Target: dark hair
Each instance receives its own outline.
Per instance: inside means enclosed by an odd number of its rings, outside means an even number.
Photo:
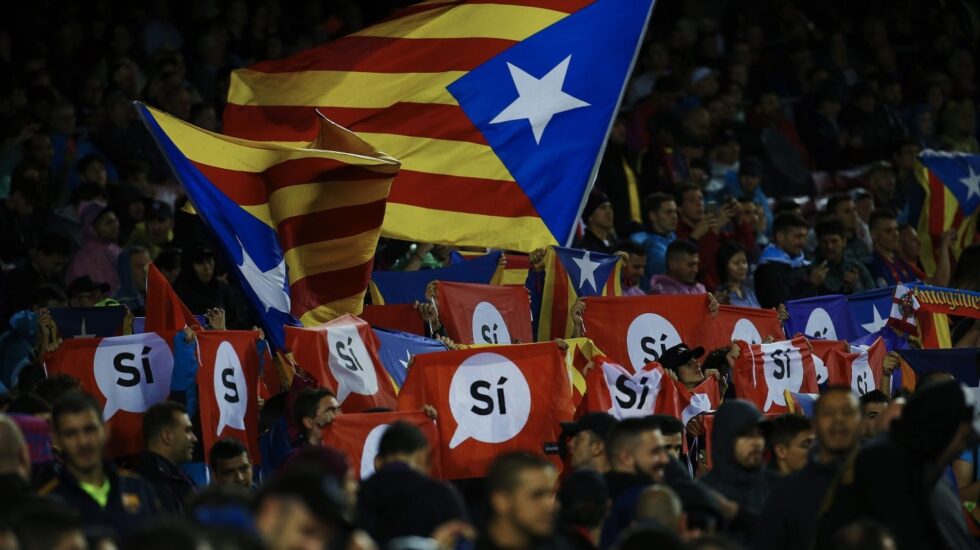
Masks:
[[[82,392],[81,384],[79,380],[67,374],[55,374],[39,382],[34,389],[34,392],[50,403],[56,404],[62,397],[71,393]]]
[[[59,501],[36,499],[32,499],[15,509],[9,522],[12,527],[18,541],[20,550],[46,550],[55,547],[66,534],[76,531],[80,533],[83,531],[83,523],[79,514],[72,508]]]
[[[129,158],[124,161],[119,168],[119,176],[121,181],[124,182],[128,180],[132,177],[141,175],[145,176],[149,174],[150,170],[149,164],[144,160],[137,158]]]
[[[882,550],[892,547],[885,544],[886,540],[893,540],[892,534],[887,528],[876,522],[867,519],[863,519],[842,527],[833,537],[832,547],[838,550]]]
[[[830,213],[834,213],[839,205],[845,202],[849,201],[853,202],[853,198],[845,193],[839,193],[833,195],[829,197],[827,202],[825,206],[825,212]]]
[[[406,454],[411,454],[430,448],[430,443],[421,430],[415,426],[399,420],[389,425],[385,430],[379,442],[377,456],[383,458]]]
[[[874,230],[875,226],[881,221],[887,221],[896,220],[897,218],[894,212],[889,209],[884,208],[880,208],[873,211],[870,215],[868,224],[869,230]]]
[[[175,426],[175,414],[186,414],[187,410],[182,404],[172,401],[165,401],[155,404],[150,407],[143,416],[142,427],[144,442],[148,443],[160,435],[163,430]]]
[[[793,414],[784,414],[769,421],[770,427],[767,440],[767,445],[770,449],[774,449],[777,444],[787,445],[800,433],[811,429],[811,422],[805,417]]]
[[[787,212],[777,215],[773,224],[773,235],[793,229],[800,228],[809,228],[809,226],[805,220],[800,216],[794,213]]]
[[[539,456],[521,451],[499,455],[495,458],[488,471],[486,481],[486,492],[489,497],[495,493],[513,491],[520,483],[519,477],[525,470],[538,470],[552,467],[551,463]]]
[[[65,303],[67,299],[65,292],[58,286],[51,284],[43,284],[37,286],[33,292],[32,302],[34,306],[42,307],[50,302]]]
[[[94,397],[88,394],[80,392],[71,392],[66,394],[56,401],[53,408],[52,417],[52,424],[56,431],[59,427],[59,422],[61,417],[66,414],[78,414],[90,411],[94,412],[100,424],[102,421],[102,409]]]
[[[237,439],[233,438],[223,438],[213,444],[209,451],[208,458],[209,463],[213,466],[220,460],[228,460],[233,459],[247,453],[247,449],[243,443]]]
[[[816,233],[819,239],[825,236],[836,235],[845,238],[846,236],[846,230],[842,221],[835,217],[833,218],[827,219],[820,222],[816,225]]]
[[[563,481],[558,494],[560,505],[560,519],[566,525],[574,527],[596,528],[600,526],[609,512],[608,498],[609,494],[605,480],[598,472],[591,470],[579,470],[571,473]]]
[[[105,160],[100,156],[96,154],[90,154],[83,157],[78,161],[77,168],[78,172],[83,172],[91,165],[95,163],[101,163],[104,167],[106,164]]]
[[[673,532],[659,525],[655,527],[646,526],[630,529],[624,532],[616,545],[616,550],[647,550],[654,548],[661,550],[680,550],[686,548],[684,542]]]
[[[842,385],[835,385],[831,386],[828,386],[822,390],[814,405],[813,413],[815,417],[818,415],[821,407],[821,402],[824,401],[827,396],[832,394],[839,393],[845,394],[849,396],[853,396],[853,393],[850,387]]]
[[[728,241],[720,246],[716,254],[716,267],[720,282],[723,283],[727,282],[728,278],[727,266],[733,257],[740,253],[747,254],[744,248],[740,243],[733,241]]]
[[[702,370],[717,369],[722,376],[727,376],[731,369],[727,357],[731,347],[721,347],[708,352],[702,363]]]
[[[683,198],[688,192],[695,191],[701,191],[701,188],[697,184],[689,183],[685,183],[678,186],[675,190],[674,194],[674,198],[675,202],[679,204],[683,202]]]
[[[889,404],[890,400],[888,396],[880,390],[876,389],[863,394],[859,399],[862,409],[869,404],[876,403]]]
[[[318,389],[307,388],[302,391],[294,403],[293,408],[293,412],[294,420],[298,427],[305,432],[305,428],[303,425],[303,419],[315,417],[317,408],[321,400],[328,396],[335,397],[335,395],[331,390],[324,388],[316,388]]]
[[[773,209],[773,214],[778,217],[780,214],[791,213],[795,214],[795,211],[801,209],[801,206],[795,200],[788,198],[784,198],[777,201]]]
[[[156,517],[147,522],[139,524],[134,532],[128,535],[121,550],[167,550],[177,548],[200,548],[204,540],[203,534],[199,532],[195,525],[175,517]]]
[[[55,233],[45,233],[38,238],[35,245],[35,249],[40,253],[47,255],[53,255],[70,256],[72,251],[72,245],[70,240],[61,234]]]
[[[181,250],[173,247],[169,247],[162,250],[152,262],[161,270],[171,270],[181,268]]]
[[[659,210],[662,204],[668,202],[675,201],[675,197],[665,193],[657,192],[649,195],[643,200],[643,208],[645,213],[655,212]]]
[[[679,256],[686,255],[698,256],[698,247],[691,242],[683,239],[676,239],[667,246],[665,257],[667,263],[668,263]]]
[[[645,256],[647,253],[643,246],[629,239],[621,239],[616,244],[616,251],[626,252],[630,255]]]
[[[665,436],[673,435],[684,432],[685,428],[683,423],[677,418],[671,415],[665,414],[654,414],[649,417],[649,422]]]
[[[606,438],[606,448],[608,457],[611,459],[623,448],[633,443],[639,436],[648,431],[655,429],[655,427],[649,418],[644,418],[635,417],[631,418],[626,418],[616,423],[610,430]]]
[[[50,403],[35,393],[23,393],[14,398],[5,412],[9,414],[21,414],[32,415],[48,413],[52,413],[52,407]]]

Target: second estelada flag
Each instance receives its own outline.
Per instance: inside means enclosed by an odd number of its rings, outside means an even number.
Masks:
[[[449,338],[460,344],[496,344],[529,343],[534,342],[531,326],[530,302],[527,290],[523,287],[444,282],[439,281],[436,286],[436,298],[440,319]]]

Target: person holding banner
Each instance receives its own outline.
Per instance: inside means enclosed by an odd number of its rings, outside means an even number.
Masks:
[[[814,296],[818,294],[818,288],[824,283],[828,270],[826,263],[811,266],[804,253],[809,226],[804,219],[794,214],[787,213],[778,215],[773,225],[774,242],[762,251],[755,274],[755,290],[762,308],[775,308],[786,301]]]
[[[340,405],[335,395],[331,390],[324,388],[317,389],[305,389],[296,400],[293,407],[296,425],[300,427],[301,437],[294,443],[294,447],[311,446],[322,446],[322,430],[331,424],[336,415],[341,414]]]

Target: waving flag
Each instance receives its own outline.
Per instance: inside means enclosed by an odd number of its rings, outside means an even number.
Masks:
[[[323,444],[339,450],[347,456],[357,479],[366,479],[375,472],[375,460],[381,438],[389,425],[395,422],[404,422],[419,428],[429,441],[432,452],[432,468],[430,474],[437,479],[441,477],[440,453],[441,443],[435,423],[421,411],[398,411],[394,412],[345,414],[337,416],[331,424],[323,430]]]
[[[848,342],[836,340],[825,340],[813,338],[808,340],[812,353],[815,368],[816,378],[818,385],[823,386],[828,382],[829,374],[827,364],[829,363],[831,355],[835,352],[847,353],[849,350]]]
[[[770,337],[774,340],[785,340],[782,324],[779,322],[776,310],[726,305],[721,305],[717,314],[705,318],[695,342],[709,351],[715,349],[729,346],[733,340],[741,340],[752,344],[762,343],[765,339]]]
[[[577,409],[587,390],[586,375],[599,359],[605,358],[605,354],[588,338],[570,338],[565,340],[569,348],[565,352],[565,363],[572,392],[572,406]]]
[[[185,327],[201,328],[197,319],[177,295],[167,279],[152,262],[147,268],[146,303],[145,309],[146,315],[143,331],[151,332],[165,330],[179,330]]]
[[[610,414],[619,419],[648,416],[662,410],[674,408],[675,394],[676,390],[670,378],[659,363],[651,363],[635,371],[630,368],[601,358],[586,377],[587,389],[584,399],[576,414],[580,416],[590,412],[602,412]]]
[[[429,2],[408,9],[376,25],[282,61],[268,61],[232,73],[223,127],[228,134],[253,139],[295,142],[309,141],[316,133],[312,115],[315,108],[403,161],[404,169],[394,184],[384,224],[384,235],[405,240],[484,246],[527,252],[547,245],[569,243],[635,58],[654,1],[576,0],[567,1]]]
[[[881,388],[883,373],[883,363],[886,351],[883,339],[879,339],[869,346],[851,347],[845,352],[839,351],[833,351],[830,355],[827,367],[829,376],[828,385],[841,385],[850,387],[856,396],[861,396],[870,391]]]
[[[805,337],[798,337],[791,340],[766,344],[749,344],[739,341],[740,354],[734,367],[733,379],[737,397],[751,401],[764,413],[778,413],[788,411],[784,392],[801,393],[817,393],[818,389],[814,364],[811,351]]]
[[[199,406],[205,456],[213,444],[222,438],[231,437],[244,442],[252,459],[257,462],[260,457],[258,445],[258,408],[259,359],[256,343],[259,336],[258,331],[199,331],[197,335],[199,355],[199,367],[197,375]]]
[[[849,340],[856,337],[852,320],[845,296],[841,295],[827,295],[818,297],[787,301],[785,304],[789,314],[789,318],[785,323],[785,333],[789,336],[802,334],[810,338],[816,338],[832,340]]]
[[[916,382],[915,378],[938,372],[951,374],[955,379],[963,384],[980,392],[980,348],[958,348],[954,349],[906,349],[898,352],[914,373],[913,379],[903,381],[907,386],[914,387]]]
[[[436,300],[441,321],[449,338],[456,342],[464,344],[496,344],[529,343],[533,342],[529,297],[526,289],[522,287],[444,282],[440,281],[436,287]]]
[[[950,228],[957,229],[957,236],[953,248],[954,256],[958,258],[963,248],[973,243],[976,230],[976,218],[974,214],[980,204],[980,155],[926,150],[920,153],[915,171],[916,177],[925,196],[923,200],[914,202],[923,205],[918,220],[918,231],[922,244],[921,262],[927,273],[933,273],[936,267],[936,251],[939,246],[941,235]]]
[[[681,420],[685,425],[692,419],[700,414],[712,412],[720,405],[722,400],[721,387],[717,379],[713,377],[708,377],[704,381],[694,388],[689,390],[680,381],[670,380],[675,387],[673,409],[657,410],[658,413],[670,414]]]
[[[378,356],[384,368],[391,377],[396,386],[400,388],[404,383],[408,371],[408,367],[415,356],[427,353],[446,351],[446,347],[441,341],[403,332],[374,328],[372,330],[378,342]]]
[[[377,151],[353,134],[321,118],[306,148],[290,147],[226,137],[207,132],[141,104],[135,104],[140,116],[192,201],[200,217],[216,237],[257,313],[272,344],[281,350],[284,345],[283,325],[314,324],[330,320],[346,312],[360,313],[369,278],[391,181],[399,167],[397,161]],[[318,118],[310,118],[315,128]]]
[[[622,267],[622,257],[581,250],[558,247],[548,247],[543,260],[544,272],[530,272],[527,283],[532,299],[532,310],[535,314],[537,341],[543,341],[558,338],[567,338],[571,336],[573,327],[569,311],[579,297],[602,296],[620,296],[622,292],[620,278]]]
[[[108,337],[122,335],[126,313],[126,308],[122,306],[101,306],[84,308],[68,307],[54,307],[49,309],[52,319],[55,323],[58,331],[58,336],[63,339],[74,338]]]
[[[853,322],[854,334],[855,338],[878,332],[886,326],[891,308],[895,287],[876,289],[846,296],[847,305]]]
[[[416,301],[423,302],[427,300],[425,293],[428,284],[435,280],[468,283],[490,284],[499,281],[501,252],[497,251],[464,263],[455,264],[442,268],[409,272],[395,271],[391,272],[377,271],[371,274],[371,295],[373,304],[411,304]]]

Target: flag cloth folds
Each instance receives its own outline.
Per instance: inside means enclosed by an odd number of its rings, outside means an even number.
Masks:
[[[828,370],[828,365],[831,355],[835,352],[846,353],[850,350],[848,342],[836,340],[808,339],[812,354],[815,370],[817,383],[821,386],[827,383],[829,375]]]
[[[792,337],[799,333],[811,338],[816,338],[832,340],[849,340],[857,338],[845,295],[827,295],[813,298],[809,298],[787,301],[785,304],[789,314],[789,318],[785,323],[785,332],[788,337]]]
[[[466,344],[504,344],[533,342],[529,295],[525,287],[445,282],[441,281],[436,284],[436,298],[440,319],[448,337],[457,343]]]
[[[869,346],[853,346],[843,352],[835,350],[831,352],[827,364],[829,385],[838,385],[851,387],[853,393],[859,397],[870,391],[881,388],[883,373],[883,363],[886,352],[883,338],[879,338]]]
[[[408,370],[409,365],[415,356],[421,354],[446,351],[446,346],[441,341],[404,332],[375,328],[371,328],[378,342],[378,356],[384,368],[391,377],[396,387],[400,388],[404,383]]]
[[[309,141],[317,133],[311,115],[315,108],[403,161],[404,169],[394,184],[384,224],[384,235],[405,240],[483,246],[526,252],[552,244],[569,244],[655,1],[579,0],[503,0],[495,1],[426,2],[351,35],[280,61],[268,61],[232,72],[223,131],[242,138],[295,142]]]
[[[853,323],[855,337],[860,337],[877,332],[886,326],[891,308],[895,287],[876,289],[846,296],[847,304]]]
[[[749,307],[725,305],[721,305],[716,315],[712,316],[706,316],[695,341],[698,346],[702,346],[708,351],[730,345],[733,340],[740,340],[754,344],[761,343],[769,337],[776,341],[785,339],[783,328],[774,309],[764,309]]]
[[[340,450],[347,456],[356,478],[365,479],[371,476],[375,470],[374,460],[377,456],[379,443],[388,426],[395,422],[402,422],[418,427],[428,440],[430,446],[432,458],[430,475],[437,479],[441,478],[441,468],[439,452],[441,442],[435,423],[421,411],[397,411],[393,412],[359,413],[338,415],[330,425],[323,429],[323,445]]]
[[[733,370],[733,379],[737,398],[751,400],[764,413],[781,413],[789,410],[784,394],[787,390],[793,393],[817,393],[818,389],[812,353],[805,337],[801,336],[790,340],[768,344],[749,344],[739,341],[740,353]]]
[[[556,338],[569,338],[572,334],[573,326],[570,314],[571,309],[577,299],[592,296],[618,296],[622,295],[621,280],[622,260],[620,256],[560,247],[548,247],[543,260],[544,272],[530,272],[526,284],[531,294],[533,315],[536,325],[537,341],[544,341]]]
[[[923,205],[918,218],[918,232],[922,245],[921,261],[927,273],[932,274],[936,268],[936,256],[942,234],[952,228],[958,232],[953,244],[953,257],[958,258],[963,249],[973,243],[976,231],[976,218],[974,214],[980,204],[980,155],[926,150],[921,152],[914,171],[924,197],[910,203]]]
[[[345,313],[359,313],[367,287],[391,182],[400,164],[344,129],[322,118],[310,144],[303,148],[248,141],[207,132],[137,102],[136,107],[150,133],[183,186],[200,217],[215,236],[252,303],[272,344],[281,350],[284,344],[283,325],[298,325],[297,319],[308,325],[327,321]]]
[[[676,390],[670,378],[659,363],[650,363],[635,371],[628,367],[600,358],[586,376],[587,390],[584,398],[576,413],[576,417],[593,412],[601,412],[610,414],[618,419],[648,416],[657,412],[676,408]]]
[[[166,278],[152,262],[147,268],[146,301],[145,309],[146,315],[143,331],[150,332],[165,330],[179,330],[185,327],[200,328],[199,322],[178,296]]]
[[[411,304],[417,301],[422,302],[426,301],[426,288],[429,283],[436,280],[480,284],[496,284],[499,280],[502,269],[500,264],[501,252],[497,251],[467,262],[436,269],[430,269],[411,272],[401,271],[377,271],[371,274],[371,298],[373,304]]]
[[[57,327],[58,337],[62,339],[96,337],[108,337],[122,335],[124,328],[124,323],[126,316],[126,308],[122,306],[100,306],[98,307],[53,307],[49,309],[52,319]]]

